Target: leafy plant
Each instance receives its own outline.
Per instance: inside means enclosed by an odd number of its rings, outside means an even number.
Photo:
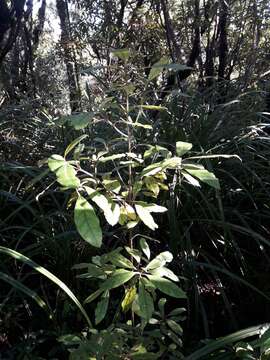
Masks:
[[[148,323],[152,317],[154,310],[154,301],[156,298],[156,290],[175,298],[186,298],[184,291],[174,283],[179,281],[178,277],[170,270],[165,265],[171,262],[173,258],[172,254],[167,251],[159,254],[154,259],[150,260],[150,254],[148,245],[145,239],[141,238],[141,251],[135,248],[125,247],[126,252],[133,258],[130,260],[121,254],[121,247],[109,253],[93,257],[91,264],[78,264],[73,267],[76,269],[85,269],[87,271],[77,276],[80,278],[87,279],[97,278],[103,280],[99,286],[98,290],[85,299],[85,303],[89,303],[101,296],[101,300],[96,307],[95,314],[96,324],[102,321],[106,315],[109,301],[109,297],[110,291],[127,283],[125,290],[125,294],[121,302],[122,312],[126,312],[130,309]],[[148,256],[143,255],[143,250]]]

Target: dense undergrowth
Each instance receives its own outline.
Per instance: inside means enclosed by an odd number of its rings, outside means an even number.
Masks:
[[[269,168],[270,143],[268,119],[264,112],[263,92],[251,90],[236,96],[232,88],[222,103],[214,99],[215,89],[209,89],[207,93],[173,94],[167,99],[166,111],[147,105],[138,112],[144,123],[133,129],[132,148],[144,152],[152,145],[163,147],[152,153],[154,163],[175,150],[175,142],[182,141],[193,146],[188,155],[198,166],[203,165],[219,179],[221,189],[203,183],[198,188],[198,180],[187,176],[177,180],[177,166],[170,166],[168,172],[168,185],[147,185],[151,201],[167,208],[167,212],[157,217],[159,228],[154,232],[141,224],[138,231],[149,243],[153,257],[162,252],[171,252],[174,257],[170,267],[180,279],[181,286],[187,295],[187,300],[177,298],[169,299],[165,310],[169,312],[176,308],[186,308],[186,315],[175,319],[182,324],[161,331],[169,337],[160,342],[158,347],[151,337],[151,318],[133,309],[131,319],[127,312],[119,313],[118,302],[123,300],[124,289],[112,290],[110,305],[106,316],[95,328],[108,330],[103,333],[88,332],[89,325],[66,289],[62,292],[64,284],[82,301],[97,289],[97,281],[78,274],[73,265],[90,263],[92,256],[107,253],[127,244],[129,230],[124,229],[127,220],[112,228],[101,215],[100,219],[103,238],[101,250],[90,246],[77,232],[73,218],[73,185],[60,183],[67,191],[62,191],[56,183],[54,174],[46,167],[46,161],[54,154],[64,154],[67,145],[77,136],[88,135],[74,146],[79,155],[100,157],[125,151],[126,142],[121,139],[124,128],[118,127],[120,140],[112,137],[120,111],[114,103],[104,106],[104,122],[97,121],[90,124],[81,117],[68,118],[68,125],[52,117],[43,109],[28,103],[1,109],[0,220],[0,245],[24,255],[56,276],[54,284],[50,275],[41,276],[39,268],[16,255],[1,252],[0,274],[1,282],[0,305],[0,359],[66,359],[71,348],[71,359],[89,359],[87,353],[97,345],[113,353],[105,358],[138,359],[172,359],[184,356],[191,359],[209,358],[208,352],[187,356],[203,344],[199,340],[219,337],[243,328],[259,326],[219,344],[228,351],[219,353],[216,358],[245,358],[256,359],[260,351],[268,358],[267,334],[255,343],[238,343],[244,338],[264,333],[259,324],[268,322],[270,297],[269,278],[269,193],[270,189]],[[121,179],[121,165],[115,156],[113,168],[105,163],[100,176],[110,172]],[[93,323],[96,307],[93,303],[82,305]],[[145,343],[135,326],[141,316],[146,322],[143,326]],[[139,97],[130,90],[124,89],[134,105]],[[84,158],[82,168],[89,172],[91,168]],[[96,349],[97,359],[103,359],[102,349]],[[118,102],[123,105],[123,96],[114,95]],[[161,302],[159,308],[161,318],[164,310]],[[136,242],[134,259],[139,255]],[[218,349],[214,344],[210,352]],[[139,157],[133,161],[141,162]],[[138,220],[135,214],[133,222]]]

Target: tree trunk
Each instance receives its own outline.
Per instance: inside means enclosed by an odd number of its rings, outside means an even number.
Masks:
[[[3,61],[5,57],[11,49],[19,33],[21,26],[21,22],[24,10],[25,0],[12,0],[9,8],[5,0],[0,0],[0,66]]]
[[[219,41],[219,61],[218,76],[218,80],[220,81],[224,80],[225,76],[225,72],[227,64],[228,47],[227,34],[227,26],[228,10],[228,6],[224,0],[222,0],[220,3],[219,27],[219,34],[220,32]]]
[[[70,29],[69,13],[68,6],[66,0],[57,0],[56,3],[58,14],[60,20],[61,32],[61,43],[63,51],[64,59],[65,64],[67,73],[69,89],[70,99],[70,107],[72,112],[76,112],[81,110],[81,93],[79,83],[79,76],[77,70],[77,66],[76,59],[73,47],[74,46],[72,40]]]

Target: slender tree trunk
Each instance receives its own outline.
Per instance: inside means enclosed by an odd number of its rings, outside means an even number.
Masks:
[[[177,62],[180,61],[181,56],[181,52],[178,44],[177,43],[174,31],[169,12],[166,0],[161,0],[161,3],[163,15],[165,23],[165,27],[167,40],[168,45],[171,55],[173,62]]]
[[[39,9],[38,14],[38,20],[36,25],[33,31],[33,45],[34,53],[37,49],[39,44],[40,37],[43,31],[45,22],[46,6],[46,0],[42,0],[42,3]]]
[[[124,16],[126,6],[128,2],[128,0],[121,0],[120,2],[121,4],[119,13],[117,19],[117,29],[121,29],[122,27]]]
[[[61,31],[61,43],[63,51],[67,74],[69,87],[70,99],[70,106],[72,112],[80,111],[81,107],[81,93],[79,83],[79,75],[78,75],[76,59],[73,47],[72,39],[70,31],[69,13],[68,6],[66,0],[57,0],[56,3],[58,13],[60,21]]]
[[[220,3],[219,27],[219,59],[218,76],[218,80],[220,81],[224,80],[225,76],[225,72],[227,64],[228,48],[227,32],[228,10],[228,6],[225,0],[221,0]]]

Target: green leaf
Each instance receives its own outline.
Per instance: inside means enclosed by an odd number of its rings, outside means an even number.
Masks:
[[[103,163],[110,161],[112,161],[126,157],[126,154],[113,154],[115,155],[111,155],[106,157],[101,157],[100,156],[99,161]]]
[[[152,230],[154,230],[158,228],[158,226],[155,222],[152,216],[148,210],[147,209],[147,208],[137,204],[135,204],[135,208],[138,215],[142,222],[148,227]]]
[[[181,173],[186,180],[192,185],[198,187],[200,187],[200,185],[199,181],[189,174],[187,172],[183,171]]]
[[[71,142],[67,147],[65,151],[64,156],[65,157],[79,144],[82,140],[88,137],[89,136],[85,134],[83,135],[82,135],[76,139]]]
[[[163,70],[165,65],[167,65],[169,61],[169,58],[167,57],[162,57],[160,60],[153,65],[148,76],[148,80],[150,81],[154,79],[160,75],[160,74]]]
[[[116,253],[109,257],[110,262],[114,265],[123,268],[134,269],[134,267],[131,261],[119,253]]]
[[[213,155],[209,155],[193,156],[188,158],[188,160],[199,159],[214,159],[219,158],[230,159],[234,158],[240,160],[238,161],[242,162],[242,160],[238,155],[232,154],[234,155],[219,154],[215,154]]]
[[[125,48],[121,49],[116,49],[111,51],[112,55],[113,55],[119,58],[124,61],[127,61],[129,58],[131,54],[130,50],[128,48]]]
[[[173,332],[169,330],[168,331],[164,331],[168,337],[172,339],[174,343],[181,347],[183,346],[182,340]]]
[[[170,153],[168,149],[164,147],[162,147],[158,145],[152,146],[153,145],[148,145],[148,149],[144,152],[143,158],[145,159],[150,157],[154,155],[159,153],[165,156],[166,156]]]
[[[150,271],[151,270],[162,267],[162,266],[166,264],[165,263],[162,259],[155,257],[157,258],[155,258],[149,262],[149,264],[145,267],[146,271]]]
[[[140,177],[149,176],[157,174],[159,172],[163,169],[162,162],[158,162],[156,163],[150,164],[150,165],[144,168],[140,175]]]
[[[87,268],[87,272],[86,274],[78,275],[77,278],[97,278],[101,276],[104,276],[104,271],[100,268],[97,266],[93,264],[88,264]],[[72,267],[75,268],[77,267]]]
[[[80,160],[81,155],[85,148],[85,145],[82,143],[81,143],[77,145],[74,151],[73,156],[74,160],[76,160],[76,161]]]
[[[125,245],[125,250],[135,259],[137,263],[140,263],[141,259],[141,255],[142,255],[140,251],[136,249],[131,249],[130,247],[126,246]]]
[[[166,159],[162,161],[162,169],[175,169],[181,167],[182,163],[182,158],[178,157],[172,157],[167,159]]]
[[[106,197],[100,193],[98,191],[87,186],[84,187],[90,197],[93,202],[95,202],[104,213],[104,215],[108,223],[112,226],[113,226],[118,222],[118,218],[116,222],[116,219],[111,209],[111,205]]]
[[[138,305],[139,303],[141,317],[143,317],[148,323],[151,318],[153,314],[154,310],[154,306],[152,297],[151,296],[146,290],[141,280],[139,282]]]
[[[120,215],[120,206],[118,204],[114,203],[111,205],[112,210],[112,214],[113,216],[111,220],[110,219],[111,223],[111,224],[115,224],[119,221]]]
[[[136,85],[132,84],[133,83],[129,83],[122,86],[118,86],[120,87],[117,89],[121,90],[123,90],[128,94],[126,95],[130,95],[134,93],[136,89]]]
[[[147,189],[152,192],[154,197],[157,197],[160,191],[160,188],[157,180],[154,178],[150,176],[151,177],[145,177],[144,179]]]
[[[119,193],[121,189],[121,185],[119,181],[117,180],[112,180],[104,179],[102,182],[107,191],[112,191],[117,194],[119,194]]]
[[[162,292],[169,296],[177,298],[181,298],[185,299],[186,297],[186,295],[184,291],[171,281],[167,279],[152,275],[147,275],[148,278],[155,287]]]
[[[63,335],[57,338],[57,342],[58,341],[62,343],[66,346],[70,346],[79,345],[82,341],[83,340],[79,337],[73,334],[65,334],[67,335]]]
[[[135,220],[137,221],[131,221],[127,222],[126,226],[128,230],[129,229],[133,229],[136,225],[137,227],[137,225],[139,222],[139,220]]]
[[[123,269],[118,269],[120,270],[116,270],[100,287],[100,290],[105,291],[103,290],[108,290],[119,287],[128,281],[133,277],[134,277],[136,273],[132,271],[130,271]]]
[[[65,162],[62,167],[61,167],[56,171],[57,181],[63,186],[69,188],[76,188],[80,186],[80,181],[76,176],[76,172],[73,166],[71,165],[67,162]]]
[[[151,270],[164,266],[167,262],[171,262],[173,260],[173,256],[170,252],[166,251],[161,253],[157,256],[146,266],[146,271]]]
[[[143,252],[146,256],[148,260],[150,259],[150,255],[151,255],[149,246],[145,239],[144,238],[140,238],[140,246]]]
[[[91,113],[83,113],[75,114],[67,116],[64,117],[65,122],[66,122],[76,130],[80,130],[83,129],[88,126],[93,119],[93,118],[95,114],[90,112]]]
[[[56,172],[60,167],[62,167],[65,162],[65,160],[61,155],[55,154],[48,159],[48,165],[50,169],[52,172]]]
[[[95,311],[95,323],[96,325],[100,323],[104,318],[107,312],[109,301],[109,291],[105,291],[97,305]]]
[[[150,271],[152,275],[155,275],[161,277],[166,277],[173,281],[178,282],[179,280],[177,276],[169,269],[165,267],[159,267]]]
[[[186,309],[184,308],[176,308],[172,310],[168,315],[168,316],[172,317],[170,316],[175,316],[180,315],[186,312]]]
[[[167,208],[162,206],[160,206],[156,204],[149,204],[145,203],[145,206],[141,201],[139,204],[145,207],[149,212],[158,213],[163,213],[167,211]]]
[[[183,334],[183,330],[182,327],[173,320],[170,319],[166,321],[166,322],[171,329],[177,334],[181,336]]]
[[[140,105],[139,107],[142,109],[147,110],[160,111],[169,110],[166,107],[154,105]]]
[[[208,171],[209,170],[203,169],[198,170],[196,169],[186,169],[191,175],[196,177],[197,178],[201,181],[218,190],[220,189],[220,185],[219,181],[213,173]]]
[[[56,154],[51,156],[48,160],[48,165],[50,169],[50,170],[54,172],[57,178],[57,181],[63,186],[69,188],[76,188],[81,185],[80,184],[80,180],[76,177],[76,172],[73,166],[62,157],[62,156]]]
[[[203,165],[199,164],[189,163],[187,163],[186,164],[185,159],[182,164],[183,169],[187,170],[191,169],[192,170],[203,170],[205,169]],[[192,158],[188,158],[189,161]]]
[[[167,302],[167,299],[166,298],[162,298],[158,301],[158,305],[161,316],[163,319],[165,316],[165,310],[164,310],[166,302]]]
[[[125,296],[121,304],[123,312],[127,312],[131,307],[134,300],[136,296],[136,287],[134,286],[130,288],[126,291],[126,292]]]
[[[97,217],[93,208],[84,198],[80,195],[77,200],[75,205],[74,216],[74,220],[78,231],[82,238],[93,246],[97,247],[101,247],[102,241],[102,234],[98,217]]]
[[[102,294],[103,290],[99,289],[87,297],[84,301],[84,305],[86,303],[90,303],[96,299],[96,298]]]
[[[190,143],[179,141],[177,142],[176,143],[176,151],[177,155],[181,157],[182,156],[190,150],[192,149],[193,145]]]

